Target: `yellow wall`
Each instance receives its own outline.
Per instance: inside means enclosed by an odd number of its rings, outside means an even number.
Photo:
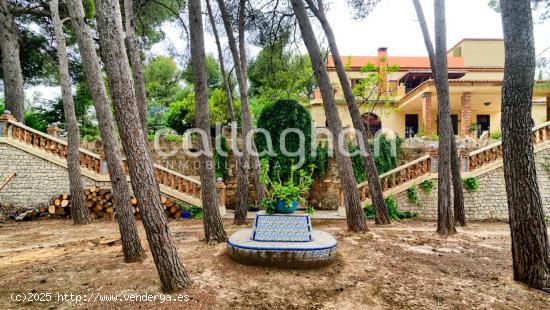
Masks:
[[[461,55],[464,59],[464,63],[465,67],[504,67],[504,42],[501,40],[488,40],[484,41],[474,40],[466,40],[461,43]]]
[[[418,114],[419,118],[419,130],[422,130],[423,123],[422,110],[413,110],[405,112],[394,110],[391,111],[382,107],[376,107],[373,112],[381,118],[382,126],[390,129],[394,131],[401,137],[405,137],[405,114]],[[494,112],[472,111],[471,119],[472,123],[476,122],[477,115],[490,115],[490,132],[501,132],[501,111]],[[315,127],[325,127],[326,120],[323,105],[308,105]],[[532,114],[536,125],[546,122],[546,106],[543,104],[537,104],[533,106]],[[346,128],[353,128],[352,122],[346,105],[342,103],[338,103],[338,108],[342,125]],[[432,133],[437,133],[437,111],[432,111]],[[458,129],[460,133],[462,119],[460,110],[452,110],[450,113],[458,115]],[[367,109],[362,109],[361,113],[365,113]]]
[[[460,79],[465,80],[502,80],[504,75],[504,72],[468,72]]]
[[[547,116],[547,112],[546,105],[542,104],[534,104],[533,106],[532,113],[532,117],[534,120],[536,125],[546,122]]]
[[[400,137],[404,137],[405,131],[405,114],[401,112],[386,108],[382,106],[378,106],[374,108],[373,113],[379,116],[383,127],[391,129],[397,133]],[[309,108],[315,127],[325,127],[326,119],[323,105],[319,105],[310,105]],[[341,121],[344,128],[353,128],[351,117],[345,103],[339,102],[338,109]],[[363,114],[371,110],[364,107],[360,110]]]

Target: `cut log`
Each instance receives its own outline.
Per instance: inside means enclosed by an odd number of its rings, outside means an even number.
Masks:
[[[70,200],[65,200],[65,199],[61,201],[61,207],[65,207],[64,208],[68,206],[70,202]]]
[[[50,214],[54,214],[56,210],[55,205],[49,205],[48,210],[48,211]]]

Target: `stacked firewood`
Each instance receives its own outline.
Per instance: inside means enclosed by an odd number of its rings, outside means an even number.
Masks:
[[[84,197],[92,218],[99,218],[114,219],[116,214],[116,205],[114,201],[114,198],[110,189],[102,189],[97,186],[93,186],[84,190]],[[45,211],[52,215],[63,216],[70,216],[71,204],[70,195],[66,193],[65,194],[54,196],[51,200],[51,202]],[[181,217],[181,212],[174,201],[163,196],[160,197],[167,216],[174,218],[178,218]],[[134,209],[134,213],[138,219],[140,216],[140,212],[137,199],[133,196],[130,202]]]

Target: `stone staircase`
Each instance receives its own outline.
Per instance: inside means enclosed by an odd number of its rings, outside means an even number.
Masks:
[[[41,132],[26,126],[14,119],[9,115],[4,114],[0,116],[0,144],[6,144],[59,166],[66,168],[67,148],[67,142],[50,135]],[[161,194],[176,200],[182,201],[188,204],[202,207],[201,194],[201,184],[199,180],[181,174],[177,172],[155,164],[154,166],[156,178],[160,188]],[[83,177],[90,179],[106,187],[110,187],[107,166],[104,156],[80,148],[80,163]],[[220,211],[225,214],[225,185],[221,182],[216,185],[219,197]],[[127,163],[123,159],[123,166],[128,174],[128,168]]]
[[[398,167],[379,176],[379,177],[385,197],[402,193],[411,187],[429,179],[437,179],[437,153],[430,153],[416,160]],[[502,166],[502,142],[498,141],[480,149],[468,153],[460,154],[460,160],[462,177],[477,176],[486,173]],[[550,122],[546,122],[533,128],[533,143],[535,147],[535,153],[545,150],[550,148]],[[370,193],[367,180],[365,182],[358,184],[358,187],[362,203],[366,204],[370,203]],[[345,216],[344,197],[343,192],[340,190],[338,215]]]

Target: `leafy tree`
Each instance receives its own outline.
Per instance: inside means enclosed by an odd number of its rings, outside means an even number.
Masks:
[[[314,90],[315,84],[311,63],[307,55],[301,55],[287,48],[288,44],[288,39],[278,41],[263,48],[254,60],[252,60],[249,66],[250,95],[256,99],[266,102],[272,102],[278,99],[291,99],[303,102],[307,100]]]
[[[56,72],[56,67],[54,62],[56,59],[55,51],[51,45],[48,38],[42,34],[29,29],[27,24],[24,24],[19,27],[20,43],[20,49],[21,69],[25,82],[34,85],[45,82],[48,83],[52,82]],[[4,78],[1,63],[0,65],[0,79]]]
[[[25,123],[30,127],[45,132],[48,125],[56,123],[63,129],[66,127],[65,117],[63,111],[63,101],[59,99],[57,100],[43,100],[41,105],[31,109],[25,113]],[[99,135],[99,131],[90,112],[93,105],[93,101],[91,97],[89,86],[85,81],[77,82],[76,88],[76,92],[73,99],[74,101],[76,118],[80,126],[81,137],[91,137],[95,138]]]
[[[207,81],[209,89],[217,88],[221,87],[222,79],[220,68],[213,55],[207,55],[206,58],[205,68],[207,73]],[[183,69],[182,75],[183,79],[189,84],[193,84],[192,64],[189,62],[184,70]]]
[[[165,125],[175,130],[178,134],[182,134],[188,129],[194,127],[194,123],[189,121],[192,121],[191,112],[194,108],[194,94],[190,94],[182,100],[173,103],[169,106],[165,116]]]
[[[175,102],[170,105],[165,115],[165,125],[173,129],[179,134],[183,134],[187,129],[195,127],[195,118],[196,114],[195,107],[195,96],[194,92],[190,92],[183,99]],[[216,88],[210,92],[210,95],[208,100],[209,106],[209,111],[211,126],[218,124],[227,124],[230,120],[227,108],[227,98],[225,93],[221,88]]]
[[[158,56],[150,61],[145,67],[144,73],[147,96],[150,106],[157,105],[168,106],[175,101],[178,94],[182,89],[180,85],[181,81],[181,72],[172,58],[168,56]]]

